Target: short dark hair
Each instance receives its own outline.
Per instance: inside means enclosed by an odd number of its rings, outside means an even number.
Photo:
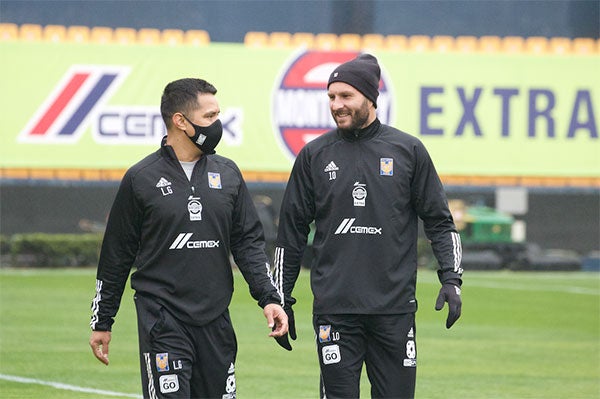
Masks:
[[[198,93],[216,94],[217,90],[213,85],[202,79],[192,78],[184,78],[168,83],[164,89],[161,100],[161,114],[165,125],[169,128],[172,122],[171,118],[177,112],[189,113],[200,106],[197,101]]]

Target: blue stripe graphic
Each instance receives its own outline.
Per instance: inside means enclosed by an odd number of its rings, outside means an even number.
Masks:
[[[76,130],[98,101],[115,79],[118,74],[104,74],[79,107],[58,133],[58,135],[73,135]]]

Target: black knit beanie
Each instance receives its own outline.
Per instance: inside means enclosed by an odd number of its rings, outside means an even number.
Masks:
[[[369,54],[361,54],[356,58],[340,65],[331,73],[328,82],[327,87],[334,82],[343,82],[352,86],[358,90],[368,99],[372,101],[375,107],[377,107],[377,98],[379,94],[380,68],[376,58]]]

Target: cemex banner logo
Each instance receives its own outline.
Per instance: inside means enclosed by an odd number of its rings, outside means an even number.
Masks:
[[[102,66],[74,65],[66,73],[30,120],[25,128],[19,135],[19,141],[25,142],[56,143],[75,143],[89,126],[90,119],[98,116],[99,111],[106,102],[119,87],[129,72],[129,68],[118,66]]]
[[[126,105],[110,106],[106,104],[121,86],[130,72],[130,68],[125,66],[73,65],[66,73],[32,117],[17,139],[21,142],[46,144],[51,143],[61,144],[78,142],[83,132],[90,128],[95,141],[104,144],[143,144],[156,145],[166,133],[159,106]],[[241,124],[243,117],[242,109],[231,108],[224,111],[220,117],[223,127],[223,141],[230,145],[240,145],[242,140]]]
[[[329,104],[329,99],[326,92],[328,79],[331,73],[337,66],[358,56],[359,52],[335,52],[303,51],[299,54],[295,54],[290,63],[284,66],[281,76],[276,83],[273,95],[272,108],[272,115],[275,134],[279,142],[291,158],[295,158],[305,144],[329,130],[335,128],[335,123],[330,113]],[[383,66],[380,61],[380,66],[382,70],[379,91],[377,114],[383,124],[392,124],[392,114],[393,108],[391,92],[391,83],[385,74]]]

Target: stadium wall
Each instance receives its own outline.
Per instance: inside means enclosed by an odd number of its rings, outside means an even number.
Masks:
[[[201,67],[218,88],[227,132],[218,152],[237,160],[256,195],[270,195],[276,210],[295,153],[309,138],[331,127],[324,94],[324,75],[313,74],[310,79],[289,80],[298,69],[305,72],[302,78],[323,65],[349,59],[366,46],[379,57],[384,71],[380,111],[382,120],[418,135],[427,145],[451,197],[494,206],[494,190],[503,187],[522,187],[529,191],[530,211],[521,219],[527,223],[527,238],[545,247],[566,247],[584,252],[597,248],[600,177],[598,158],[597,110],[599,86],[595,71],[598,64],[597,40],[532,40],[494,37],[358,36],[311,36],[310,46],[297,48],[292,35],[249,32],[244,44],[224,44],[201,41],[201,33],[154,31],[111,31],[107,42],[101,34],[95,39],[69,27],[23,25],[0,42],[0,50],[8,56],[0,68],[0,79],[5,95],[0,99],[3,109],[13,109],[2,121],[0,172],[1,233],[8,234],[23,232],[71,232],[101,228],[123,170],[156,148],[163,133],[157,102],[165,81],[195,72],[162,61],[181,51],[194,50],[192,68]],[[53,106],[75,76],[84,76],[94,83],[112,76],[118,84],[83,114],[75,103],[57,111]],[[304,109],[309,118],[296,120],[286,110]],[[247,73],[237,74],[236,65],[245,65]],[[44,74],[34,72],[43,64]],[[557,80],[559,74],[570,79]],[[28,79],[13,79],[20,74]]]
[[[8,187],[3,187],[0,191],[0,212],[1,234],[8,234],[37,232],[56,233],[103,232],[105,222],[117,189],[117,183],[105,183],[100,185],[62,184],[44,182],[40,184],[19,185]],[[566,249],[576,251],[583,257],[593,250],[597,251],[600,240],[600,201],[597,193],[556,191],[546,192],[535,191],[528,194],[528,213],[516,217],[526,223],[526,241],[547,249]],[[461,187],[447,187],[447,192],[450,199],[460,199],[471,204],[484,204],[491,207],[496,207],[496,199],[494,191],[487,188],[473,189],[465,189]],[[277,215],[283,192],[283,186],[250,183],[249,188],[255,199],[267,197],[270,201],[270,210]]]

